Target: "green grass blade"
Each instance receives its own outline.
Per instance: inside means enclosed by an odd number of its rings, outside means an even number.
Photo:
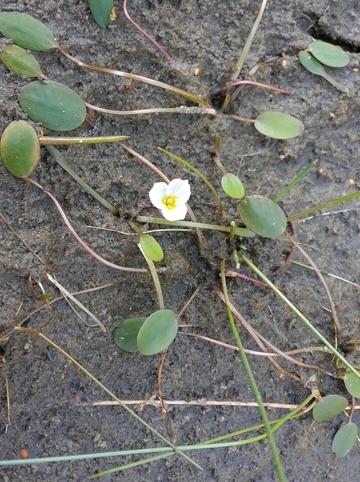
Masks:
[[[317,162],[317,160],[314,160],[309,164],[280,192],[273,200],[274,203],[278,203],[281,198],[293,187],[304,177],[307,173]]]
[[[228,316],[232,332],[239,350],[239,355],[245,369],[252,390],[255,398],[259,405],[259,410],[264,426],[274,462],[279,482],[285,482],[286,480],[282,465],[280,459],[279,454],[265,407],[263,406],[262,398],[245,352],[230,308],[230,303],[227,291],[225,272],[225,263],[223,259],[221,262],[221,275],[223,292]]]
[[[360,196],[360,191],[356,191],[352,193],[326,202],[313,207],[294,214],[287,217],[287,221],[292,221],[299,218],[306,216],[315,212],[329,207],[340,203]]]
[[[179,162],[195,173],[208,187],[214,196],[218,204],[219,208],[219,209],[222,213],[223,210],[222,205],[220,197],[208,179],[197,169],[191,164],[178,156],[167,150],[160,147],[158,147],[159,150],[167,155],[173,159]]]
[[[360,379],[360,374],[334,347],[329,342],[312,324],[288,299],[253,263],[246,256],[242,255],[241,256],[242,259],[272,290],[306,325],[325,346],[333,353],[335,357],[342,361],[346,367]]]
[[[109,203],[78,176],[65,159],[63,155],[58,151],[58,149],[53,146],[46,146],[46,148],[50,154],[53,159],[65,170],[82,186],[84,190],[94,197],[97,200],[105,207],[111,211],[115,216],[122,216],[122,210],[114,207]]]

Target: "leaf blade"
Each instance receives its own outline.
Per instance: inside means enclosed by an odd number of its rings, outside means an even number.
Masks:
[[[304,125],[297,119],[287,114],[279,112],[265,112],[257,117],[254,125],[257,130],[261,133],[272,138],[283,140],[292,138],[301,135],[304,130]]]
[[[13,44],[9,44],[7,45],[3,45],[0,49],[0,59],[5,66],[13,73],[21,74],[28,77],[40,77],[42,74],[40,67],[35,57],[29,52],[25,49],[17,45]]]
[[[115,344],[124,350],[133,353],[138,352],[137,341],[137,337],[140,329],[147,317],[135,317],[123,321],[121,325],[114,330],[113,337]]]
[[[357,425],[352,422],[347,424],[340,428],[338,432],[336,433],[332,443],[332,452],[336,454],[337,458],[342,458],[346,456],[352,449],[357,439],[357,435],[358,431]]]
[[[240,216],[246,227],[250,229],[260,236],[271,238],[276,237],[283,233],[286,227],[286,216],[279,206],[269,199],[258,195],[254,195],[250,196],[245,196],[239,204],[238,209]]]
[[[140,353],[144,355],[153,355],[159,353],[168,347],[175,338],[178,330],[178,326],[175,313],[170,310],[163,309],[165,310],[160,310],[154,313],[147,318],[141,328],[140,328],[137,340],[137,345]]]
[[[323,64],[332,67],[336,68],[345,67],[349,62],[349,58],[345,51],[339,47],[323,41],[316,40],[309,45],[308,49],[317,60]]]
[[[37,165],[40,159],[40,145],[35,130],[25,121],[19,120],[21,121],[14,121],[6,127],[1,137],[0,150],[0,154],[5,165],[11,174],[17,177],[23,178],[28,177]]]
[[[106,29],[110,25],[111,21],[110,15],[114,7],[113,0],[88,0],[89,7],[92,15],[95,21],[101,28]]]
[[[12,11],[14,12],[0,12],[0,32],[7,38],[11,38],[18,45],[26,49],[43,51],[57,47],[57,43],[50,29],[41,22],[33,17],[25,13]]]
[[[330,394],[326,396],[319,401],[315,406],[313,410],[313,416],[314,420],[320,423],[330,420],[344,411],[348,403],[346,398],[339,395]]]
[[[35,122],[41,123],[46,127],[53,130],[62,131],[72,130],[79,126],[84,122],[86,114],[86,107],[84,101],[73,91],[62,84],[51,81],[43,82],[35,81],[28,84],[22,89],[19,100],[19,104],[27,115]]]

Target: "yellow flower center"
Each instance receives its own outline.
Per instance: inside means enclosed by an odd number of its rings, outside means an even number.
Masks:
[[[172,210],[176,208],[177,196],[173,194],[169,194],[171,195],[165,195],[161,200],[162,204],[168,208],[166,209]]]

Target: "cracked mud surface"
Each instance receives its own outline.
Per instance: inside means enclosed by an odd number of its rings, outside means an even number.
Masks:
[[[309,162],[318,158],[317,166],[281,201],[285,212],[292,213],[359,189],[359,75],[360,14],[357,2],[303,1],[282,2],[270,1],[244,68],[244,75],[260,60],[282,56],[257,70],[255,80],[291,90],[291,97],[246,87],[232,107],[230,113],[253,118],[267,110],[279,110],[297,117],[306,125],[303,136],[289,141],[274,141],[257,133],[250,124],[242,124],[225,116],[157,115],[122,117],[90,114],[98,134],[129,134],[127,145],[153,162],[169,177],[189,178],[192,188],[191,206],[200,221],[216,222],[215,201],[200,179],[157,151],[159,145],[193,163],[220,189],[220,177],[209,154],[217,135],[222,137],[220,157],[228,172],[238,172],[248,192],[274,197]],[[115,282],[112,287],[79,296],[80,301],[100,318],[108,332],[84,325],[62,299],[31,317],[26,326],[38,330],[62,347],[121,399],[142,400],[156,395],[158,357],[145,357],[120,351],[112,342],[112,331],[127,317],[151,314],[158,306],[150,276],[115,272],[90,257],[72,238],[48,198],[32,186],[11,176],[0,164],[2,182],[0,211],[20,236],[52,270],[58,281],[71,292]],[[83,61],[156,78],[209,99],[227,81],[255,18],[254,1],[156,1],[134,0],[127,6],[131,15],[160,42],[175,59],[183,74],[174,71],[122,16],[106,31],[100,29],[92,20],[85,1],[8,1],[5,9],[28,12],[49,26],[64,49]],[[17,458],[24,447],[31,458],[157,446],[159,442],[120,408],[92,406],[91,402],[108,399],[105,394],[69,362],[41,339],[31,338],[31,349],[24,349],[29,337],[17,333],[1,346],[6,362],[1,369],[0,458]],[[166,232],[159,239],[166,254],[162,264],[167,269],[161,277],[166,307],[178,312],[198,286],[202,286],[180,322],[192,326],[187,330],[233,344],[224,307],[211,286],[219,283],[218,272],[212,268],[224,254],[232,264],[224,236],[204,232],[204,244],[199,252],[194,234]],[[166,400],[201,400],[254,401],[242,367],[234,352],[180,334],[168,350],[163,371],[163,393]],[[276,479],[268,443],[263,441],[241,447],[189,453],[205,469],[201,472],[178,456],[104,477],[103,481],[267,481]],[[134,240],[116,233],[86,228],[92,225],[130,232],[123,219],[117,219],[91,198],[43,151],[41,162],[32,177],[55,195],[82,238],[105,258],[122,265],[145,267]],[[143,209],[156,176],[114,144],[91,147],[75,146],[60,149],[79,175],[110,201],[132,216],[147,214]],[[358,445],[346,459],[336,460],[331,451],[331,439],[345,417],[326,424],[314,424],[310,414],[286,424],[275,435],[288,481],[358,480]],[[296,225],[299,240],[322,271],[359,283],[359,200],[335,207]],[[124,80],[79,69],[55,51],[35,54],[47,76],[74,89],[89,103],[122,110],[183,105],[182,98],[138,82],[126,89]],[[40,306],[31,295],[27,282],[29,275],[57,297],[59,292],[47,281],[45,268],[0,221],[1,331],[10,328]],[[271,292],[233,278],[229,282],[229,295],[246,319],[276,346],[285,350],[318,344],[312,334],[293,316]],[[191,444],[260,422],[256,408],[233,407],[169,406],[168,415],[177,444]],[[294,265],[275,279],[278,286],[285,286],[290,299],[330,341],[334,337],[325,292],[314,274]],[[79,481],[100,470],[135,460],[126,457],[0,468],[0,478],[5,481]],[[296,54],[311,42],[310,34],[341,45],[351,55],[348,67],[329,72],[356,94],[353,100],[301,67]],[[262,358],[249,358],[265,402],[300,403],[310,392],[303,386],[314,372],[282,363],[303,381],[282,377]],[[359,289],[332,278],[327,278],[339,315],[343,339],[359,339]],[[27,80],[8,72],[0,64],[0,88],[1,130],[14,119],[26,118],[16,101]],[[252,260],[268,275],[282,263],[290,247],[284,239],[270,240],[244,240]],[[159,409],[146,405],[139,414],[166,437],[166,429]],[[323,393],[344,393],[342,383],[326,377],[319,381]],[[324,355],[304,355],[302,360],[331,369],[331,358]],[[10,387],[11,424],[5,433],[7,421],[5,377]],[[73,135],[91,135],[91,129],[85,123]],[[255,343],[242,332],[245,347],[256,350]],[[270,419],[287,412],[269,408]],[[235,216],[235,204],[229,204],[228,217]]]

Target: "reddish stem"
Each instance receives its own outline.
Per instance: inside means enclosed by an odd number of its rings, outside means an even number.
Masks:
[[[131,24],[144,36],[148,39],[165,58],[177,69],[179,69],[178,68],[174,60],[167,53],[156,41],[153,37],[152,37],[135,22],[130,16],[127,10],[127,0],[123,0],[123,10],[126,17]]]
[[[227,90],[230,88],[235,87],[241,85],[250,85],[270,90],[281,93],[286,95],[290,95],[290,92],[287,90],[279,88],[265,84],[254,81],[248,80],[239,80],[241,81],[236,81],[221,88],[217,93],[218,94]]]

